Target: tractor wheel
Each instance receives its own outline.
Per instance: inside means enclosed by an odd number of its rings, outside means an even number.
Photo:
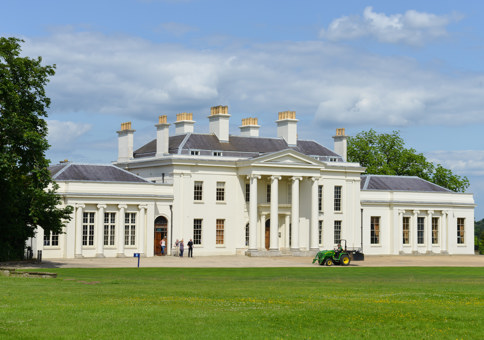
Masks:
[[[333,259],[329,258],[328,258],[325,263],[327,266],[332,266],[334,264]]]
[[[348,266],[350,263],[350,257],[347,255],[345,254],[340,257],[340,264],[344,266]]]

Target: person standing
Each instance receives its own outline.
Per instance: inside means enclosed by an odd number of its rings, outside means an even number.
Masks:
[[[193,242],[191,238],[187,244],[188,246],[188,257],[192,257],[193,259]]]
[[[175,244],[175,249],[174,256],[179,256],[179,241],[177,238]]]
[[[184,247],[184,243],[183,239],[182,239],[179,244],[180,254],[180,255],[178,256],[183,257]]]
[[[167,239],[163,238],[160,243],[161,245],[161,254],[164,255],[165,255],[166,241],[166,240]]]

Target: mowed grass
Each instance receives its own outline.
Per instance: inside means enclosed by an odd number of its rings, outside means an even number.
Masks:
[[[59,274],[56,279],[0,277],[0,338],[49,339],[59,338],[124,339],[311,339],[333,338],[346,339],[361,338],[384,339],[391,338],[484,339],[484,268],[387,268],[321,267],[313,268],[244,268],[240,269],[186,268],[49,269]]]

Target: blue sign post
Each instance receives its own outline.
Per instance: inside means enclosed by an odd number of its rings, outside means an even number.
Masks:
[[[138,267],[139,269],[140,261],[140,253],[134,253],[133,257],[138,258]]]

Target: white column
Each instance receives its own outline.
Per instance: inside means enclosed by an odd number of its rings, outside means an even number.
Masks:
[[[137,232],[138,242],[138,251],[141,255],[146,253],[145,247],[146,229],[146,212],[147,206],[148,205],[144,204],[138,206],[140,211],[139,216],[139,220],[138,225],[139,227]]]
[[[97,205],[98,211],[98,215],[97,222],[95,227],[96,237],[96,257],[104,257],[103,249],[104,245],[104,210],[107,206],[104,204],[99,204]]]
[[[289,227],[291,223],[291,219],[290,215],[286,215],[285,218],[285,241],[284,246],[287,250],[291,246],[289,242],[290,235],[290,231],[291,232]]]
[[[311,191],[311,204],[310,239],[310,250],[314,250],[319,251],[318,232],[318,218],[319,214],[318,209],[318,184],[319,178],[313,176],[312,180]]]
[[[45,234],[43,228],[37,227],[36,229],[35,240],[34,238],[35,247],[33,244],[32,252],[33,250],[33,255],[36,256],[36,251],[41,250],[43,251],[44,249],[44,236]]]
[[[260,177],[261,176],[253,175],[249,177],[250,179],[250,186],[249,219],[249,251],[257,249],[257,207],[258,206],[257,197],[258,189],[257,182]]]
[[[434,211],[432,210],[428,210],[427,214],[427,218],[428,220],[426,224],[427,231],[425,237],[426,237],[427,253],[432,252],[432,219]]]
[[[295,251],[299,250],[299,193],[299,189],[301,177],[292,177],[292,191],[291,214],[291,250]]]
[[[282,178],[279,176],[271,176],[271,192],[270,215],[270,250],[274,251],[278,251],[278,224],[279,226],[278,219],[278,181]]]
[[[403,254],[403,216],[405,212],[405,210],[398,210],[398,222],[397,224],[398,228],[396,240],[398,247],[399,253],[402,254]]]
[[[86,206],[83,204],[76,204],[76,210],[77,208],[76,217],[76,224],[75,231],[76,229],[75,246],[75,258],[82,258],[82,237],[83,215],[83,210]]]
[[[441,226],[440,230],[441,236],[441,253],[446,254],[448,253],[448,242],[449,222],[449,212],[447,211],[443,211],[442,214],[442,220],[440,226]]]
[[[412,221],[410,230],[411,234],[410,236],[412,245],[412,252],[417,252],[418,240],[418,225],[417,227],[418,219],[418,215],[420,211],[416,210],[414,210],[413,213]]]
[[[121,204],[117,206],[119,210],[118,225],[119,227],[117,228],[118,232],[117,243],[117,257],[125,257],[124,251],[125,237],[125,210],[128,206],[125,204]]]
[[[265,231],[266,215],[261,215],[260,220],[260,226],[261,226],[259,230],[258,246],[258,249],[265,250]]]

